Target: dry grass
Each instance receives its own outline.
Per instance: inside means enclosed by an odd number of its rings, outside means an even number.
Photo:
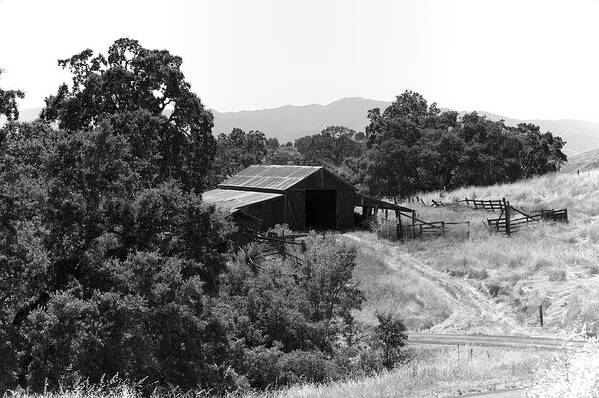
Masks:
[[[596,341],[589,341],[586,346],[582,350],[556,356],[551,362],[551,366],[547,369],[542,368],[536,372],[536,376],[534,380],[534,387],[526,394],[530,398],[566,398],[595,397],[599,396],[599,343]]]
[[[396,262],[392,267],[384,258],[390,252],[382,253],[372,248],[362,248],[359,253],[357,265],[354,271],[354,278],[364,292],[366,300],[361,311],[355,314],[359,321],[371,324],[376,322],[375,312],[397,313],[401,316],[410,330],[420,330],[429,328],[447,318],[451,312],[451,304],[444,300],[436,285],[413,269],[410,264],[400,261]]]
[[[293,387],[280,391],[250,396],[266,398],[315,398],[323,397],[332,398],[357,397],[439,397],[452,396],[468,392],[485,391],[530,385],[535,369],[548,367],[553,355],[547,351],[472,347],[473,357],[469,358],[470,348],[461,346],[459,357],[457,347],[432,348],[420,350],[414,361],[373,377],[360,378],[352,380],[321,385],[310,384]]]
[[[321,385],[308,384],[289,387],[285,389],[262,392],[231,393],[227,397],[263,398],[356,397],[438,397],[451,396],[467,392],[484,391],[529,385],[536,368],[548,368],[553,354],[547,351],[500,348],[490,348],[472,347],[472,358],[470,358],[470,347],[461,345],[459,355],[457,347],[436,347],[419,349],[414,360],[402,365],[391,371],[382,373],[372,377],[364,377]],[[82,383],[73,388],[39,394],[34,394],[21,390],[14,391],[8,395],[15,398],[141,398],[145,395],[135,388],[123,383],[95,386]],[[184,391],[172,389],[152,392],[150,397],[183,398],[194,398],[208,396],[209,391]]]

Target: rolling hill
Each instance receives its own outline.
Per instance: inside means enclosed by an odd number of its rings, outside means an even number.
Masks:
[[[357,97],[339,99],[327,105],[314,104],[298,106],[288,105],[270,109],[233,112],[220,112],[212,109],[214,116],[214,133],[230,132],[235,127],[245,130],[260,130],[268,136],[277,138],[282,143],[294,140],[305,135],[316,133],[331,125],[343,125],[358,131],[363,131],[368,122],[367,115],[368,110],[375,108],[385,109],[391,102],[381,101]],[[568,119],[554,120],[519,120],[483,111],[477,111],[492,120],[504,119],[507,125],[515,125],[521,122],[527,122],[539,125],[542,131],[549,131],[561,137],[567,142],[565,152],[570,155],[587,151],[593,149],[599,149],[599,123]],[[34,108],[21,110],[21,120],[27,121],[32,120],[39,114],[41,108]]]
[[[592,149],[594,150],[587,151],[569,156],[568,161],[562,168],[561,171],[567,173],[573,173],[577,171],[587,171],[599,168],[599,149]]]

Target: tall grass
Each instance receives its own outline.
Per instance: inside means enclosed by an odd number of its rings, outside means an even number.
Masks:
[[[528,386],[537,368],[547,368],[553,355],[546,351],[497,348],[489,348],[460,346],[458,355],[458,347],[431,348],[420,351],[415,360],[400,366],[393,370],[376,376],[320,385],[309,384],[300,386],[293,386],[281,391],[255,395],[250,397],[275,398],[337,398],[354,397],[359,398],[382,397],[436,397],[453,396],[469,392],[494,390],[515,387]],[[472,359],[469,355],[472,347]]]
[[[536,372],[535,383],[534,387],[527,393],[527,397],[532,398],[568,398],[595,397],[599,396],[599,343],[595,340],[588,343],[582,350],[556,356],[552,361],[551,366],[547,369],[542,368]]]
[[[401,316],[409,330],[420,330],[429,328],[447,318],[451,312],[451,304],[444,300],[444,296],[437,286],[417,272],[401,257],[396,259],[392,265],[385,260],[385,253],[378,252],[374,249],[362,247],[357,258],[357,265],[354,271],[354,280],[358,283],[366,298],[363,309],[355,314],[359,321],[371,324],[376,323],[375,312],[396,313]]]

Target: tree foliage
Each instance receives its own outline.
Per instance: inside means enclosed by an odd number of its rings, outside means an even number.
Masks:
[[[295,145],[300,153],[304,156],[304,160],[306,164],[315,165],[327,164],[336,167],[340,167],[345,159],[361,155],[361,146],[355,139],[356,132],[350,129],[342,126],[330,126],[323,130],[318,134],[297,139]]]
[[[213,122],[212,114],[205,109],[198,96],[193,93],[181,70],[182,59],[164,50],[153,50],[144,48],[135,40],[123,38],[116,41],[109,47],[107,55],[97,54],[88,49],[67,59],[59,60],[58,65],[72,72],[72,85],[62,84],[56,94],[47,98],[41,117],[47,121],[57,121],[60,128],[70,132],[94,128],[107,119],[132,142],[133,155],[149,161],[152,165],[155,181],[159,183],[174,178],[180,180],[184,189],[200,193],[205,185],[205,179],[215,151],[215,140],[211,133]]]
[[[4,115],[9,121],[14,120],[18,120],[19,116],[19,113],[16,101],[21,98],[24,98],[24,93],[19,90],[6,90],[0,89],[0,115]],[[0,75],[2,74],[2,70],[0,68]]]
[[[372,194],[383,195],[408,195],[418,191],[453,188],[466,185],[486,185],[512,181],[558,170],[567,158],[562,152],[564,141],[548,132],[542,134],[538,127],[530,124],[520,124],[515,127],[506,126],[503,121],[493,122],[474,112],[461,117],[454,111],[440,111],[434,103],[430,105],[420,94],[408,91],[398,97],[383,113],[378,109],[371,110],[368,115],[370,122],[366,129],[367,139],[367,149],[362,157],[349,162],[348,166],[353,172],[352,179]]]
[[[269,142],[264,134],[259,131],[250,131],[247,133],[240,129],[236,128],[229,134],[220,133],[217,139],[217,148],[211,171],[211,186],[214,186],[247,167],[254,164],[260,164],[265,160],[269,147]]]

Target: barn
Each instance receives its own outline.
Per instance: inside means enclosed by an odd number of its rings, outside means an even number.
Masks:
[[[324,167],[318,166],[252,165],[220,184],[217,189],[205,192],[203,196],[204,201],[225,209],[230,212],[234,221],[239,224],[252,227],[258,225],[263,229],[286,222],[292,230],[325,229],[343,230],[354,226],[354,207],[359,206],[365,209],[364,214],[371,214],[372,209],[411,210],[386,202],[381,201],[359,194],[353,186]]]

